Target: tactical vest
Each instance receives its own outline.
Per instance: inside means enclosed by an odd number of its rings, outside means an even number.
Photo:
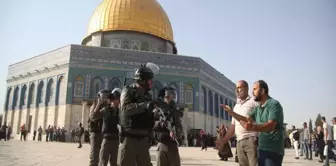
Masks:
[[[89,120],[89,131],[95,133],[100,133],[102,130],[102,120],[97,120],[95,121]]]
[[[174,114],[175,108],[170,105],[165,103],[162,100],[161,102],[161,107],[160,107],[164,113],[164,114],[167,119],[171,124],[173,127],[174,125]],[[169,133],[171,132],[166,128],[160,128],[160,129],[156,131],[156,138],[159,142],[164,143],[170,143],[174,142],[171,138]]]
[[[152,129],[154,124],[154,116],[152,112],[153,111],[147,111],[144,113],[131,116],[126,116],[123,111],[120,111],[120,124],[122,128],[122,135],[126,136],[127,135],[132,136],[147,137],[148,135],[148,131]],[[136,95],[136,91],[135,87],[126,86],[125,88],[128,88],[129,91],[127,95],[131,95],[131,103],[138,103],[145,102],[139,100]],[[148,101],[150,101],[149,98]]]
[[[112,109],[118,109],[116,108],[108,108],[108,109],[105,113],[105,115],[103,119],[102,129],[102,133],[118,134],[119,132],[117,126],[119,123],[119,115],[118,111]]]

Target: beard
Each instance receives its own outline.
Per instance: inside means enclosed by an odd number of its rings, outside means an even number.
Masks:
[[[244,97],[245,96],[243,91],[239,91],[241,92],[236,92],[236,97],[240,99]]]
[[[254,94],[254,99],[256,102],[260,102],[261,100],[261,91],[260,90],[256,93],[258,94]]]

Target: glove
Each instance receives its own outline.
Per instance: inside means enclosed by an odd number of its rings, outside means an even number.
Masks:
[[[148,101],[147,103],[146,101],[146,110],[151,111],[153,111],[154,107],[154,103],[152,101]]]

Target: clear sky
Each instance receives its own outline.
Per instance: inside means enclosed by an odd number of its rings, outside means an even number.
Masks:
[[[251,84],[259,79],[263,79],[269,84],[270,95],[279,100],[284,108],[285,122],[301,126],[302,122],[307,121],[311,118],[315,120],[317,113],[325,115],[328,121],[336,114],[336,101],[333,97],[336,93],[336,69],[335,65],[336,61],[336,0],[288,0],[268,1],[256,0],[252,1],[222,0],[159,0],[171,20],[174,32],[174,39],[177,44],[179,54],[201,57],[234,82],[244,78]],[[8,65],[69,44],[79,44],[86,33],[88,22],[95,8],[102,0],[59,0],[55,1],[35,0],[5,0],[0,2],[0,83],[4,84],[0,88],[0,107],[2,112],[4,102]]]

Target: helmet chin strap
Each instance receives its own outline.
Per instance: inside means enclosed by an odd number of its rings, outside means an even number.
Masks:
[[[147,91],[150,90],[148,82],[148,80],[140,80],[142,81],[137,81],[138,84]]]

